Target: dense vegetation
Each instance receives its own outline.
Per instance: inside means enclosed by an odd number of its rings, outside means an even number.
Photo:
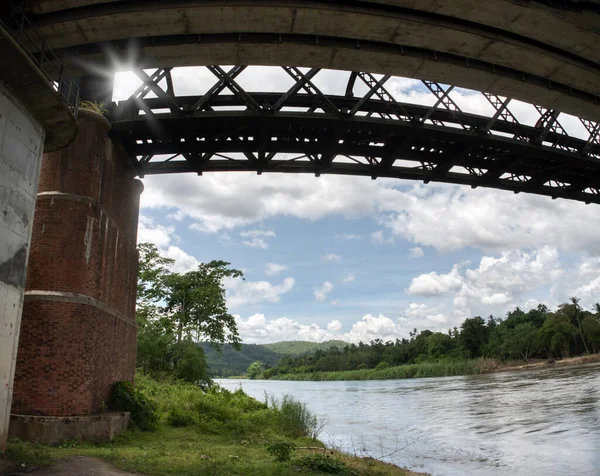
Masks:
[[[262,344],[262,346],[275,352],[281,355],[299,355],[313,353],[319,350],[325,350],[333,347],[342,348],[348,343],[340,340],[330,340],[323,342],[297,341],[284,341],[267,344]]]
[[[167,377],[180,379],[187,382],[208,385],[210,381],[203,349],[196,343],[202,339],[219,350],[225,342],[237,349],[241,345],[234,317],[227,310],[223,279],[243,276],[240,271],[228,268],[229,262],[215,261],[200,264],[196,270],[181,274],[168,270],[174,261],[161,256],[154,245],[145,243],[138,246],[140,258],[138,284],[136,317],[138,325],[137,358],[138,368],[157,378]]]
[[[362,459],[328,450],[315,437],[319,430],[319,425],[314,415],[302,404],[290,397],[285,397],[278,402],[272,400],[260,402],[249,397],[242,391],[231,392],[215,386],[205,391],[196,385],[180,382],[158,381],[139,373],[136,378],[136,392],[157,412],[159,421],[154,431],[129,430],[110,443],[95,445],[79,441],[71,441],[52,447],[14,440],[10,441],[5,454],[0,456],[17,464],[18,474],[33,467],[47,464],[56,459],[81,455],[99,457],[107,460],[123,470],[155,476],[180,475],[237,475],[244,476],[312,474],[370,475],[405,475],[404,470],[369,459]]]
[[[223,345],[221,352],[206,342],[201,342],[200,345],[204,353],[208,370],[208,374],[212,377],[218,377],[241,376],[245,374],[249,365],[256,361],[260,361],[267,367],[271,367],[277,364],[281,358],[281,355],[262,345],[250,344],[241,344],[240,351],[228,344]]]
[[[317,350],[314,354],[283,358],[277,366],[264,371],[263,378],[274,378],[324,379],[322,372],[355,371],[346,378],[360,378],[362,373],[363,378],[399,378],[421,376],[454,375],[478,372],[482,363],[467,362],[472,359],[486,358],[504,361],[511,359],[526,361],[531,358],[551,359],[600,352],[600,304],[596,304],[592,312],[582,309],[577,298],[572,298],[570,302],[562,304],[552,313],[544,304],[525,312],[519,308],[510,311],[504,319],[491,316],[486,320],[480,317],[467,318],[459,328],[449,329],[447,333],[413,330],[408,339],[384,342],[378,339],[366,344],[347,344],[343,348],[333,347],[323,350]],[[377,373],[364,374],[367,369],[377,369]],[[393,370],[397,366],[405,367]]]

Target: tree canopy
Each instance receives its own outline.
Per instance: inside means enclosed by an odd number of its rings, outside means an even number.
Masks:
[[[223,281],[227,278],[243,277],[241,271],[229,268],[229,262],[215,261],[200,264],[197,269],[186,273],[177,273],[172,271],[173,260],[162,256],[154,244],[143,243],[138,246],[139,255],[138,292],[136,317],[138,322],[138,366],[150,373],[171,374],[177,378],[192,382],[209,381],[204,354],[197,341],[206,341],[218,349],[225,343],[239,349],[240,340],[235,318],[228,312]]]

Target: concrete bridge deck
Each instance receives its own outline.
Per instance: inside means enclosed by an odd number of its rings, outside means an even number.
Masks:
[[[262,0],[193,1],[139,0],[35,0],[31,2],[33,17],[49,44],[70,59],[72,68],[82,73],[108,67],[130,68],[132,63],[146,67],[222,64],[289,65],[375,72],[437,81],[511,97],[594,120],[600,120],[600,49],[600,6],[598,2],[565,1],[553,3],[540,1],[500,0],[460,0],[449,2],[417,0],[340,1],[284,1]]]

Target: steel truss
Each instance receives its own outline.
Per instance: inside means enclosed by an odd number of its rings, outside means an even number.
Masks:
[[[534,127],[521,124],[509,109],[510,99],[482,92],[496,112],[490,117],[463,112],[450,95],[454,87],[428,81],[421,82],[433,96],[433,106],[398,102],[384,86],[390,78],[357,71],[350,74],[345,95],[325,95],[315,84],[314,79],[320,69],[282,68],[295,82],[285,93],[247,92],[236,80],[246,67],[237,65],[226,71],[221,66],[208,66],[217,81],[203,96],[176,97],[170,69],[160,69],[149,75],[141,69],[134,71],[143,83],[129,99],[111,107],[112,135],[121,141],[132,159],[139,175],[188,172],[241,171],[356,175],[436,181],[495,188],[571,199],[591,203],[600,203],[600,125],[582,118],[581,122],[589,134],[587,141],[569,136],[559,122],[559,112],[535,106],[540,116]],[[358,98],[354,92],[358,80],[368,89]]]

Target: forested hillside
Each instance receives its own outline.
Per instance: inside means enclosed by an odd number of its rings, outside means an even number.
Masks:
[[[329,340],[322,343],[306,341],[284,341],[268,344],[263,344],[264,347],[282,355],[299,355],[316,352],[318,350],[326,350],[332,347],[341,348],[349,344],[347,342],[339,340]]]
[[[223,377],[244,375],[249,365],[256,361],[261,361],[267,367],[271,367],[276,365],[280,359],[281,355],[261,345],[251,344],[243,344],[240,351],[235,350],[231,345],[224,345],[220,354],[206,342],[202,342],[200,345],[204,352],[210,377]]]
[[[600,304],[596,304],[591,311],[581,308],[578,298],[572,298],[570,302],[562,304],[553,312],[543,304],[526,312],[517,307],[504,318],[489,316],[486,320],[480,317],[467,318],[459,328],[450,329],[445,333],[413,330],[410,337],[387,342],[377,339],[369,343],[348,344],[341,348],[320,349],[310,355],[284,356],[277,366],[264,371],[263,378],[269,378],[294,374],[310,375],[311,373],[376,369],[381,370],[390,367],[440,362],[461,363],[468,359],[484,357],[501,362],[508,360],[549,359],[596,353],[600,352]]]

